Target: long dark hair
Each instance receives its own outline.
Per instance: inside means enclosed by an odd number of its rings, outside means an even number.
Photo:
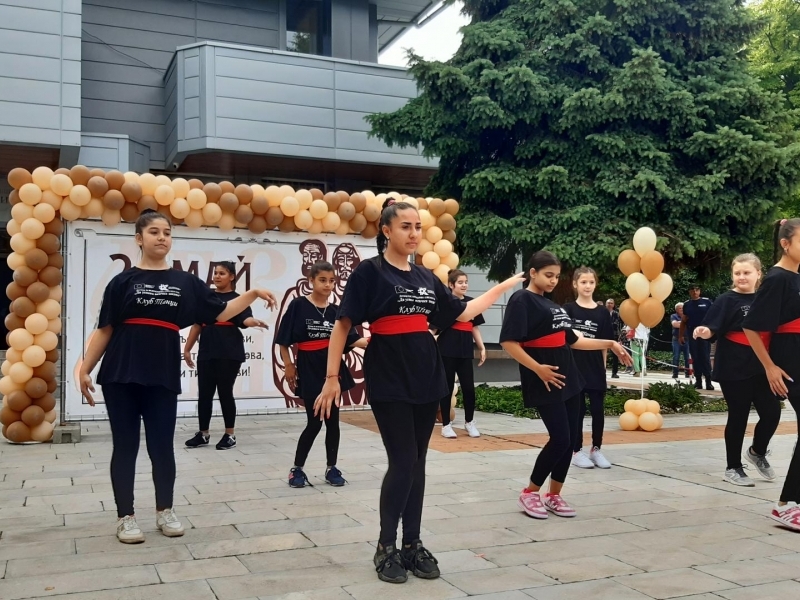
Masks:
[[[412,204],[401,201],[397,201],[393,198],[387,198],[383,206],[378,226],[378,233],[376,239],[376,243],[379,256],[384,253],[388,241],[382,230],[384,225],[389,226],[397,215],[399,211],[409,209],[417,210]]]
[[[800,226],[800,218],[793,218],[789,219],[784,219],[775,221],[773,235],[773,251],[776,262],[780,260],[784,253],[780,243],[781,240],[785,240],[790,241]]]
[[[538,271],[543,268],[549,266],[561,266],[560,260],[552,252],[541,250],[532,254],[527,265],[524,277],[526,286],[530,284],[530,270],[532,269]]]
[[[220,261],[215,264],[215,268],[218,266],[226,270],[231,275],[235,278],[233,280],[231,283],[231,289],[235,291],[236,287],[236,276],[235,263],[232,261]]]

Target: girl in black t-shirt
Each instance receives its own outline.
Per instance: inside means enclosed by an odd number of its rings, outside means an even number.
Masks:
[[[119,520],[117,536],[122,543],[138,543],[144,541],[144,536],[136,521],[134,511],[134,477],[140,437],[140,422],[144,421],[148,453],[151,460],[156,496],[157,526],[164,535],[171,537],[184,535],[183,527],[172,509],[176,469],[173,444],[181,370],[180,329],[199,323],[212,324],[217,321],[225,321],[241,313],[258,298],[266,300],[270,308],[275,308],[275,298],[270,291],[253,289],[226,303],[198,278],[188,273],[169,268],[166,258],[172,246],[171,223],[163,214],[146,209],[135,223],[136,241],[141,250],[141,258],[137,266],[115,276],[105,289],[97,327],[91,336],[79,374],[81,392],[91,406],[95,405],[91,372],[103,357],[97,381],[102,386],[112,434],[111,478]]]
[[[753,253],[736,256],[732,264],[733,289],[721,295],[710,307],[701,326],[694,329],[694,338],[717,341],[716,358],[711,378],[719,383],[728,407],[728,417],[725,430],[727,466],[723,479],[735,485],[753,487],[755,483],[744,473],[742,461],[742,449],[751,406],[755,406],[760,419],[755,427],[752,445],[744,455],[754,464],[765,479],[773,480],[775,475],[766,458],[769,443],[779,424],[781,411],[780,402],[770,389],[764,370],[742,329],[742,324],[750,309],[756,294],[755,290],[761,277],[761,262]]]
[[[276,339],[285,369],[285,377],[291,389],[302,401],[307,413],[307,424],[298,441],[294,464],[289,475],[289,486],[297,488],[305,487],[309,482],[303,469],[312,446],[322,427],[322,421],[314,416],[314,403],[322,388],[325,378],[330,337],[335,322],[338,305],[330,301],[336,280],[334,268],[330,263],[321,261],[311,267],[308,279],[312,289],[312,294],[295,298],[290,304],[281,321]],[[328,483],[334,486],[343,486],[346,482],[337,466],[340,437],[338,407],[332,407],[331,416],[325,419],[327,469],[324,477]],[[339,370],[342,392],[355,387],[354,379],[343,362]],[[367,339],[360,339],[353,328],[348,335],[345,351],[350,351],[353,347],[366,348]],[[292,362],[290,347],[294,345],[297,349],[296,364]]]
[[[575,511],[560,495],[569,469],[573,448],[580,433],[578,425],[581,403],[580,391],[585,387],[584,379],[577,367],[570,347],[579,350],[612,350],[624,364],[631,365],[631,358],[619,343],[611,340],[589,339],[575,332],[573,322],[565,310],[543,296],[556,288],[561,270],[559,259],[550,252],[540,251],[533,254],[528,264],[528,287],[512,294],[507,304],[500,336],[500,343],[507,353],[519,363],[523,399],[525,407],[536,407],[551,437],[537,457],[528,485],[519,496],[518,506],[532,518],[545,519],[550,511],[559,516],[568,517],[575,516]],[[549,491],[542,500],[540,490],[549,475],[550,479]]]
[[[479,437],[480,434],[474,422],[474,415],[476,400],[475,395],[473,365],[473,343],[477,344],[480,355],[479,367],[483,364],[486,358],[486,350],[478,327],[485,322],[482,315],[478,315],[469,322],[456,322],[438,328],[436,318],[432,318],[431,323],[438,331],[437,342],[444,367],[449,391],[453,391],[456,374],[458,376],[463,398],[465,415],[465,429],[470,437]],[[463,271],[456,269],[448,272],[448,285],[454,296],[465,301],[473,299],[465,295],[468,288],[468,277]],[[457,436],[450,423],[451,396],[442,396],[440,404],[442,423],[442,436],[448,438],[456,438]]]
[[[788,399],[796,413],[800,414],[800,328],[800,274],[800,218],[777,220],[774,230],[774,248],[779,260],[769,271],[758,291],[743,324],[743,330],[763,367],[772,393],[779,397]],[[800,532],[800,452],[795,448],[779,501],[774,507],[770,517],[787,527]],[[760,469],[764,466],[765,456],[751,457],[749,452],[744,455]],[[771,334],[768,346],[762,338],[763,334]]]
[[[586,383],[580,394],[580,401],[578,421],[579,433],[573,448],[572,465],[581,468],[610,468],[611,464],[604,456],[601,450],[604,428],[604,400],[607,387],[606,376],[606,350],[577,350],[572,354],[576,364]],[[597,282],[597,273],[589,267],[580,267],[573,272],[573,287],[577,295],[577,301],[565,304],[564,309],[572,320],[574,330],[582,333],[586,339],[614,340],[610,314],[606,308],[592,299]],[[582,430],[587,396],[592,420],[592,448],[588,454],[583,451],[582,446],[583,439]]]
[[[235,382],[245,358],[244,339],[240,329],[251,327],[267,329],[268,325],[264,322],[254,318],[250,307],[228,321],[219,321],[211,325],[195,324],[189,332],[184,348],[184,360],[190,368],[196,368],[190,352],[199,338],[199,349],[197,360],[199,430],[194,437],[184,443],[187,447],[194,448],[208,444],[210,437],[209,429],[211,420],[214,394],[218,393],[225,426],[225,433],[216,446],[217,451],[236,447],[235,427],[236,405],[233,390]],[[239,296],[234,290],[236,275],[233,261],[222,261],[214,267],[213,280],[216,292],[223,301],[227,302]]]
[[[340,366],[348,334],[352,326],[366,321],[370,323],[371,338],[365,353],[364,370],[367,393],[388,456],[388,469],[381,488],[380,503],[381,530],[374,562],[380,580],[398,583],[406,581],[408,568],[418,577],[432,579],[439,576],[437,561],[419,540],[425,481],[425,459],[440,399],[449,394],[443,364],[433,337],[428,330],[430,316],[435,315],[438,323],[467,322],[490,307],[503,293],[522,281],[521,276],[513,277],[469,302],[464,302],[455,297],[432,272],[408,261],[422,238],[420,216],[412,204],[389,199],[382,210],[377,241],[379,256],[361,262],[349,278],[331,337],[324,386],[315,403],[315,413],[325,419],[341,401]],[[402,514],[403,524],[402,552],[396,549],[397,527]]]

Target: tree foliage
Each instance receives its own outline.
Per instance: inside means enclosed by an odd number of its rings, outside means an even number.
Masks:
[[[800,0],[762,0],[752,6],[753,12],[763,25],[748,45],[748,56],[752,71],[767,89],[785,94],[788,102],[793,108],[800,108]]]
[[[494,278],[512,271],[519,255],[544,247],[556,252],[568,265],[589,264],[608,270],[640,225],[655,228],[670,264],[711,271],[738,249],[752,249],[758,230],[800,179],[800,147],[795,114],[785,108],[782,96],[762,88],[749,72],[742,48],[755,32],[753,15],[736,0],[465,0],[464,9],[472,18],[457,54],[448,62],[426,61],[411,53],[411,70],[421,94],[397,112],[369,116],[374,134],[393,146],[423,145],[425,156],[438,156],[441,164],[428,192],[460,198],[459,247],[464,261],[486,268]]]

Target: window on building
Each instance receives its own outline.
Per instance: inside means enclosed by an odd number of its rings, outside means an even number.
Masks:
[[[287,8],[286,37],[286,49],[295,52],[325,56],[331,56],[331,0],[289,0],[286,4]]]

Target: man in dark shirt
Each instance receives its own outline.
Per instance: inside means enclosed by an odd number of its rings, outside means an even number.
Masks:
[[[610,314],[612,329],[615,341],[619,341],[622,328],[622,323],[619,313],[615,307],[615,300],[612,298],[608,298],[605,305]],[[618,372],[619,364],[619,358],[611,352],[611,358],[612,378],[619,378]]]
[[[681,302],[675,305],[675,312],[671,316],[672,335],[673,365],[673,378],[678,380],[679,374],[679,366],[681,354],[684,356],[684,366],[686,379],[690,377],[689,370],[689,348],[686,340],[680,341],[680,331],[682,322],[684,315],[683,308],[685,304]]]
[[[684,303],[683,310],[684,314],[679,333],[679,343],[688,342],[696,379],[695,387],[702,390],[702,378],[706,377],[706,390],[714,390],[711,380],[711,360],[710,356],[711,346],[707,340],[699,339],[694,339],[693,334],[695,328],[701,325],[713,301],[701,295],[701,287],[697,284],[692,284],[689,288],[690,299]]]

